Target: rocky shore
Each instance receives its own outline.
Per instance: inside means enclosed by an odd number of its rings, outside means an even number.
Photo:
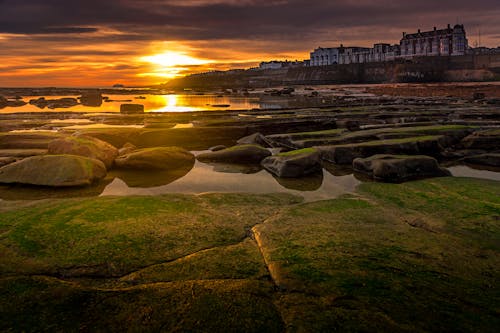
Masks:
[[[491,91],[486,95],[450,96],[364,96],[334,97],[319,93],[311,98],[319,103],[300,108],[176,113],[139,113],[45,112],[0,114],[0,193],[21,193],[23,201],[0,197],[0,296],[0,331],[222,331],[265,332],[360,331],[382,332],[437,331],[495,332],[499,324],[498,310],[500,185],[498,181],[451,177],[446,166],[459,164],[500,172],[500,107]],[[241,173],[264,169],[281,184],[300,179],[313,185],[326,174],[352,174],[366,181],[353,192],[334,199],[305,203],[301,197],[287,194],[234,194],[208,193],[113,197],[98,196],[115,176],[131,186],[153,187],[159,185],[152,175],[161,176],[161,186],[187,175],[198,162]],[[37,194],[49,189],[60,194],[51,199],[38,200]],[[69,191],[80,192],[80,198],[70,198]]]

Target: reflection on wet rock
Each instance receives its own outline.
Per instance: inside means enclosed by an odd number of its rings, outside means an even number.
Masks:
[[[0,185],[0,199],[9,201],[18,200],[37,200],[48,199],[67,198],[90,197],[99,196],[111,182],[113,178],[107,177],[102,180],[89,186],[83,187],[73,187],[57,188],[46,186],[23,185],[19,184],[9,185]]]
[[[151,170],[146,172],[142,170],[115,170],[109,173],[112,176],[121,179],[127,186],[135,188],[146,188],[162,186],[169,184],[180,178],[181,178],[190,172],[194,165],[194,159],[189,163],[172,170]]]
[[[343,176],[350,175],[354,172],[351,166],[340,165],[324,161],[322,163],[323,168],[332,175],[338,177]]]
[[[258,164],[246,164],[248,165],[236,164],[214,163],[209,163],[209,165],[212,165],[215,172],[226,173],[233,173],[250,174],[254,174],[262,170],[262,167]]]
[[[318,190],[321,186],[323,182],[323,172],[318,172],[313,174],[306,176],[298,178],[282,178],[273,176],[276,181],[282,186],[286,188],[291,190],[304,191],[314,191]]]

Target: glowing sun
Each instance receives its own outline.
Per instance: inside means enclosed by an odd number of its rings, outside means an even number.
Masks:
[[[198,66],[210,63],[210,61],[206,59],[201,59],[190,56],[184,53],[180,52],[167,51],[163,53],[147,56],[140,58],[141,61],[150,63],[155,66],[153,73],[145,73],[140,76],[155,76],[160,77],[173,78],[179,76],[180,72],[187,70],[192,66]]]

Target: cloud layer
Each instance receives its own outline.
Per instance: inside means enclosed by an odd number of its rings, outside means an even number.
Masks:
[[[403,31],[430,30],[434,26],[441,27],[458,22],[465,24],[471,45],[476,42],[480,30],[482,45],[495,46],[500,45],[500,3],[496,0],[481,0],[403,1],[333,0],[329,1],[299,0],[143,0],[139,1],[125,0],[0,0],[0,86],[33,84],[38,85],[107,85],[115,81],[139,84],[161,81],[163,79],[140,75],[152,71],[151,65],[136,61],[142,56],[171,51],[183,52],[192,56],[211,60],[211,65],[196,70],[236,67],[267,59],[282,58],[298,59],[307,58],[309,50],[319,46],[335,46],[339,44],[367,46],[379,41],[397,43]]]

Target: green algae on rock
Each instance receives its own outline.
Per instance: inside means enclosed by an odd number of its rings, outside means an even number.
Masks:
[[[22,160],[12,163],[0,168],[0,183],[12,184],[13,183],[60,187],[89,185],[96,181],[106,177],[106,167],[101,161],[80,156],[72,155],[41,155],[26,158]]]

